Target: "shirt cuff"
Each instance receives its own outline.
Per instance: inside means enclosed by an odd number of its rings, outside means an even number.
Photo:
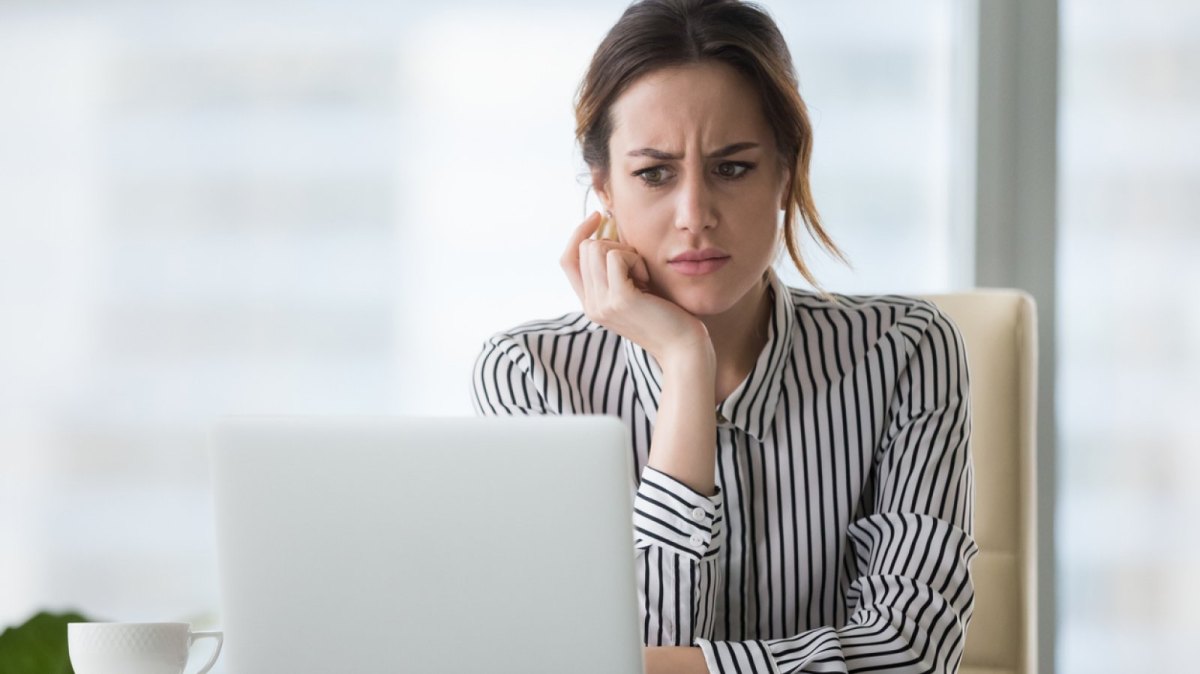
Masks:
[[[744,674],[780,674],[772,656],[766,644],[759,640],[739,641],[712,641],[698,637],[695,642],[701,649],[710,672],[740,672]]]
[[[635,496],[634,511],[635,544],[639,547],[654,545],[666,546],[697,559],[702,559],[716,554],[724,537],[723,516],[723,493],[718,485],[714,495],[706,496],[662,471],[646,466]]]

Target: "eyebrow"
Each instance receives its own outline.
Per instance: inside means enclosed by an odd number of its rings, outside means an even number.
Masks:
[[[675,155],[656,149],[647,147],[631,151],[626,155],[632,157],[645,156],[660,160],[675,160],[683,158],[679,155]],[[758,144],[753,142],[740,142],[731,144],[717,150],[708,156],[715,158],[719,158],[728,156],[744,150],[758,147]]]

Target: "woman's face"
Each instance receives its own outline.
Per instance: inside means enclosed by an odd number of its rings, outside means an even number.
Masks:
[[[645,259],[651,277],[650,290],[698,316],[719,315],[731,309],[757,285],[773,260],[779,240],[779,216],[790,175],[781,168],[773,134],[761,108],[757,90],[734,69],[720,62],[660,69],[638,78],[612,105],[614,128],[609,144],[611,168],[605,185],[599,175],[594,176],[594,187],[613,215],[621,241],[632,246]],[[671,260],[683,252],[715,248],[728,257],[718,268],[703,274]]]

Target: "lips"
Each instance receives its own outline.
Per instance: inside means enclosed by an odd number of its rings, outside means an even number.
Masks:
[[[713,247],[707,247],[699,249],[687,249],[669,259],[668,266],[672,270],[687,276],[697,276],[711,273],[722,267],[729,261],[730,257],[728,253],[721,249]]]
[[[669,262],[668,266],[673,270],[685,275],[692,276],[696,276],[708,274],[715,271],[723,266],[729,261],[730,257],[720,257],[697,260],[678,260]]]
[[[724,251],[716,248],[706,248],[697,250],[687,250],[669,259],[669,263],[684,262],[695,262],[713,259],[729,258],[728,254]]]

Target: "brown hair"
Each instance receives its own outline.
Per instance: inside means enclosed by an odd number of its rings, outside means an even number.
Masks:
[[[658,68],[716,61],[732,66],[760,90],[763,111],[773,131],[783,166],[792,168],[784,220],[784,236],[787,249],[800,274],[815,287],[820,287],[800,255],[794,231],[797,211],[813,238],[842,262],[847,260],[823,228],[813,200],[809,179],[809,167],[812,150],[812,129],[805,105],[799,93],[790,53],[778,28],[766,11],[753,3],[736,0],[642,0],[629,6],[599,45],[576,95],[576,136],[588,167],[607,174],[610,168],[608,145],[613,129],[610,108],[625,89],[638,78]]]

